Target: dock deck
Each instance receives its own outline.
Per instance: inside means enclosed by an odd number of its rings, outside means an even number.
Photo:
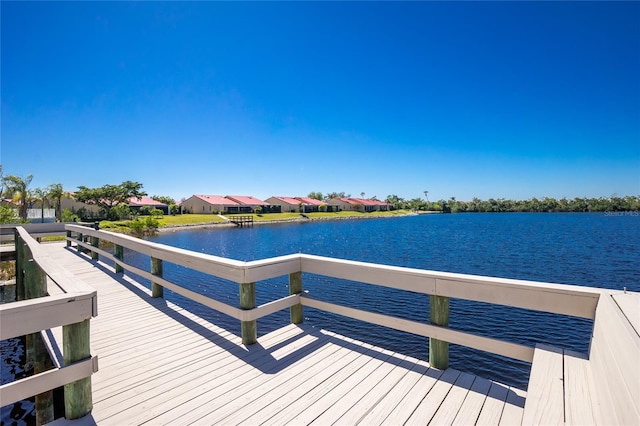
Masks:
[[[155,424],[427,424],[521,424],[526,392],[449,368],[443,371],[432,368],[425,362],[310,326],[289,325],[259,338],[257,344],[244,346],[239,337],[163,299],[152,298],[149,290],[125,276],[115,274],[112,268],[56,244],[48,244],[50,254],[67,269],[98,290],[98,316],[91,321],[91,351],[99,356],[99,371],[92,376],[93,409],[91,414],[77,421],[59,420],[55,424],[97,424],[102,425]]]
[[[640,293],[413,269],[303,254],[296,254],[246,262],[203,254],[75,224],[63,224],[67,243],[39,244],[25,228],[16,227],[15,236],[19,250],[16,262],[18,302],[0,306],[0,332],[2,340],[25,335],[34,360],[34,375],[0,386],[0,399],[7,405],[35,395],[38,420],[44,424],[53,420],[51,390],[64,386],[64,414],[67,419],[53,421],[56,425],[207,424],[587,424],[640,424]],[[593,320],[589,353],[577,353],[535,340],[534,347],[448,328],[448,298],[459,298]],[[430,323],[363,310],[366,306],[347,306],[312,297],[303,291],[303,272],[429,295]],[[429,338],[431,364],[302,323],[304,306]],[[465,346],[532,364],[526,392],[447,367],[449,343]],[[165,261],[239,284],[239,305],[224,303],[164,278],[162,265]],[[165,288],[240,321],[240,337],[162,298]],[[256,306],[256,282],[288,275],[290,295]],[[257,320],[288,308],[291,324],[258,338]],[[148,271],[125,261],[124,248],[150,257]],[[151,281],[150,290],[122,272]],[[40,348],[34,333],[42,335],[47,349]],[[48,354],[55,365],[46,367]]]

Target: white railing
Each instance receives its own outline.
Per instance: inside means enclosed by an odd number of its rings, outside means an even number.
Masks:
[[[456,330],[448,327],[448,298],[456,298],[592,319],[602,290],[595,288],[458,274],[383,265],[301,254],[297,254],[247,262],[243,262],[172,247],[106,231],[100,231],[74,225],[67,225],[67,243],[91,251],[94,259],[100,256],[115,262],[117,272],[127,270],[152,281],[152,294],[160,298],[164,287],[241,321],[243,342],[250,344],[257,340],[255,320],[283,309],[291,308],[292,322],[302,322],[302,307],[306,306],[387,327],[431,338],[430,347],[449,342],[528,362],[533,360],[534,347],[527,346]],[[424,323],[348,307],[315,299],[302,292],[301,273],[310,273],[431,295],[431,324]],[[240,287],[240,307],[229,305],[192,291],[162,277],[162,260],[238,283]],[[255,282],[289,274],[291,295],[260,306],[255,306]],[[123,258],[123,247],[150,256],[151,260],[150,272],[126,263]],[[431,364],[441,369],[448,365],[448,345],[444,350],[430,355]],[[98,238],[115,244],[115,255],[98,247]],[[434,310],[440,310],[434,321]],[[85,242],[88,236],[92,243]]]
[[[90,376],[97,371],[97,358],[86,353],[89,347],[89,319],[97,314],[97,292],[65,270],[45,253],[38,242],[22,227],[17,226],[15,237],[16,259],[16,281],[18,301],[0,305],[0,340],[23,336],[32,341],[35,375],[0,386],[0,400],[3,406],[34,396],[38,396],[58,387],[65,386],[65,416],[69,419],[83,416],[91,410],[91,393],[82,392],[83,387],[90,386]],[[44,365],[42,354],[37,352],[48,352],[54,368]],[[52,418],[38,419],[40,423],[53,420]],[[38,344],[40,334],[45,345]]]

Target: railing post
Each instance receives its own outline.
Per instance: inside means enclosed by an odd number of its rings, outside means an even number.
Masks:
[[[84,238],[82,233],[78,233],[77,238],[78,241],[80,242],[84,242]],[[78,252],[82,252],[82,247],[78,242],[77,246],[77,250]]]
[[[53,365],[40,333],[36,332],[26,336],[27,356],[27,363],[33,364],[34,374],[38,374],[52,369]],[[47,279],[46,275],[38,265],[33,258],[24,261],[25,269],[25,295],[26,299],[30,299],[47,296]],[[53,391],[49,390],[35,396],[36,419],[36,423],[40,425],[52,422],[54,418]]]
[[[240,283],[240,309],[252,309],[256,307],[256,300],[255,283]],[[242,343],[246,345],[250,345],[257,342],[257,323],[255,319],[251,321],[241,321],[241,329]]]
[[[26,300],[25,299],[24,272],[24,257],[25,259],[24,253],[25,245],[22,239],[19,234],[18,230],[16,228],[15,233],[14,240],[16,255],[15,265],[16,275],[16,301]]]
[[[71,241],[69,240],[72,236],[72,232],[69,230],[67,230],[66,233],[67,238],[66,243],[66,247],[71,247]]]
[[[69,365],[75,362],[90,358],[90,319],[77,323],[63,326],[63,352],[64,366]],[[89,413],[92,409],[92,396],[91,377],[87,377],[77,381],[64,385],[65,418],[70,420],[82,417]]]
[[[163,264],[162,259],[158,259],[151,256],[151,274],[155,276],[162,277],[163,275]],[[161,285],[157,283],[152,281],[152,298],[163,298],[163,289],[164,289]]]
[[[289,275],[289,289],[290,295],[298,294],[302,293],[302,272],[294,272]],[[290,319],[292,324],[299,324],[303,323],[303,307],[301,303],[290,307]]]
[[[91,245],[94,247],[98,248],[99,246],[99,238],[97,237],[91,236]],[[97,260],[99,259],[99,255],[97,251],[92,251],[91,254],[91,256],[93,260]]]
[[[444,327],[449,327],[449,297],[430,295],[430,320],[431,324]],[[430,337],[429,342],[429,362],[434,368],[443,369],[448,368],[449,362],[449,342],[441,341]]]
[[[116,244],[115,243],[114,250],[114,257],[122,261],[124,258],[124,253],[123,246]],[[123,273],[124,269],[121,265],[116,262],[115,265],[115,272],[118,273]]]

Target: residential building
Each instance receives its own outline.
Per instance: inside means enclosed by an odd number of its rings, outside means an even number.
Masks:
[[[315,199],[307,197],[296,197],[296,199],[301,201],[302,203],[303,213],[310,212],[316,212],[320,211],[320,206],[325,205],[327,204],[322,201]]]
[[[364,212],[364,208],[362,204],[350,198],[332,198],[327,201],[327,205],[332,207],[333,211],[357,211]]]
[[[327,204],[338,211],[344,210],[345,211],[373,212],[374,211],[386,211],[390,209],[391,205],[383,201],[376,200],[357,198],[333,198],[328,200]]]
[[[218,195],[193,195],[181,203],[181,208],[183,213],[202,214],[235,213],[239,213],[240,204],[228,198]]]
[[[162,203],[147,196],[144,196],[140,198],[132,197],[128,200],[129,202],[129,206],[132,210],[139,211],[143,207],[147,207],[151,210],[152,209],[157,209],[162,210],[164,214],[169,214],[169,205]]]
[[[273,206],[279,206],[281,212],[291,213],[296,212],[300,212],[300,207],[302,203],[300,200],[292,197],[280,196],[273,196],[265,200],[268,203]]]
[[[238,211],[229,210],[228,213],[250,213],[254,211],[256,207],[260,207],[261,211],[266,212],[272,212],[272,210],[269,203],[251,196],[246,196],[228,195],[224,197],[235,202],[238,204]]]

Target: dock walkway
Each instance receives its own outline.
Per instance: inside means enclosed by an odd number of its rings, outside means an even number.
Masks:
[[[93,408],[91,415],[75,421],[60,419],[54,424],[97,425],[162,424],[345,424],[521,424],[526,392],[449,368],[443,371],[432,368],[426,362],[306,325],[289,325],[259,338],[257,344],[245,346],[239,337],[161,298],[152,298],[149,290],[126,276],[116,274],[111,267],[55,243],[46,245],[50,256],[98,291],[98,316],[91,321],[91,352],[99,358],[99,371],[92,376]]]

